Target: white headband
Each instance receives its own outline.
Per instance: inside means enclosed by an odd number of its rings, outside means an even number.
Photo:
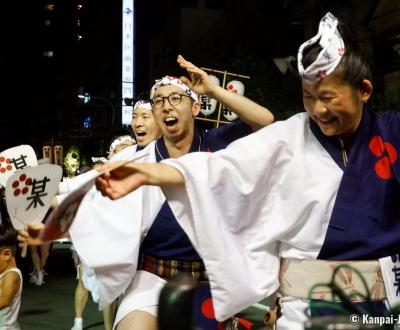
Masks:
[[[343,40],[338,30],[337,31],[338,19],[329,12],[320,21],[318,32],[315,36],[301,45],[298,52],[298,71],[303,80],[311,84],[321,80],[333,72],[339,63],[344,53],[345,49]],[[303,53],[305,49],[317,43],[323,48],[314,62],[306,68],[303,67],[302,58],[303,60]]]
[[[198,95],[194,92],[186,85],[179,79],[171,76],[166,76],[162,78],[162,79],[155,83],[150,92],[150,98],[151,100],[154,96],[156,90],[161,87],[170,85],[174,85],[180,88],[191,98],[196,102],[200,102],[198,100]]]
[[[124,141],[129,141],[136,142],[134,138],[132,136],[128,135],[124,135],[115,139],[111,144],[109,149],[109,153],[113,153],[118,145]]]
[[[137,108],[141,108],[149,110],[152,110],[152,106],[151,106],[150,102],[142,100],[140,100],[136,102],[133,108],[135,110]]]

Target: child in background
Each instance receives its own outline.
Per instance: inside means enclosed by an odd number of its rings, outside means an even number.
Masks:
[[[17,231],[10,226],[4,226],[0,225],[0,330],[19,330],[20,328],[18,324],[17,319],[20,307],[22,287],[22,276],[21,271],[17,268],[15,259],[16,251]]]

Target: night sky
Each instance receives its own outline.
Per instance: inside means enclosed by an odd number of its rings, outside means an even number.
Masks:
[[[55,11],[50,13],[44,10],[44,5],[48,2],[41,0],[30,1],[24,0],[21,6],[5,5],[4,13],[9,13],[9,17],[1,22],[2,50],[0,58],[0,66],[3,79],[1,97],[2,118],[1,123],[0,150],[19,144],[30,144],[40,146],[45,139],[71,140],[69,133],[72,128],[79,126],[75,113],[83,108],[76,105],[76,97],[80,85],[94,95],[100,95],[109,99],[115,104],[119,104],[120,91],[121,53],[121,4],[117,5],[118,1],[82,1],[84,8],[78,13],[73,5],[74,1],[55,1]],[[171,24],[175,24],[167,14],[167,1],[140,1],[136,2],[137,47],[136,58],[137,93],[148,89],[152,82],[148,72],[149,62],[154,61],[149,56],[149,41]],[[274,47],[272,39],[267,40],[258,32],[275,23],[272,19],[265,21],[265,17],[275,17],[265,8],[258,8],[262,10],[250,21],[244,16],[237,23],[243,25],[243,33],[248,35],[243,43],[247,46],[252,45],[255,51],[264,52],[268,44]],[[213,65],[211,57],[203,54],[198,56],[196,51],[189,50],[192,59],[200,65]],[[160,71],[159,75],[170,74],[181,74],[172,56],[166,72]],[[231,3],[222,1],[216,8],[222,9],[226,6],[227,13],[239,11]],[[196,1],[176,1],[175,6],[195,6]],[[54,58],[43,57],[43,52],[50,49],[54,50]],[[51,28],[46,28],[43,22],[49,18],[52,22]],[[84,37],[78,44],[75,38],[80,33]],[[81,25],[78,29],[74,24],[79,17]],[[110,138],[106,131],[104,140]],[[237,35],[239,41],[243,36]],[[257,1],[264,6],[263,1]]]
[[[57,9],[50,16],[44,9],[45,0],[22,0],[17,4],[2,3],[0,69],[2,81],[1,93],[0,150],[20,144],[31,144],[37,149],[52,138],[66,145],[77,144],[92,144],[90,148],[98,150],[107,145],[110,138],[120,127],[102,127],[89,138],[80,139],[78,135],[71,136],[71,130],[81,129],[84,113],[96,112],[99,122],[109,120],[105,103],[84,107],[76,101],[79,87],[108,99],[118,107],[121,101],[121,19],[122,1],[108,0],[87,0],[81,2],[86,6],[78,13],[74,8],[75,1],[53,0]],[[182,74],[174,61],[179,52],[198,65],[251,75],[247,96],[275,110],[279,118],[286,110],[297,111],[301,106],[298,78],[293,75],[282,76],[272,62],[273,58],[295,55],[299,45],[310,32],[306,28],[312,25],[316,27],[322,13],[329,9],[329,1],[307,1],[287,0],[277,1],[203,0],[206,7],[223,11],[224,26],[219,26],[219,37],[202,40],[197,44],[180,42],[180,31],[176,13],[183,7],[195,8],[198,2],[194,0],[159,1],[136,0],[136,93],[149,89],[154,79],[166,74]],[[165,49],[155,58],[151,56],[150,46],[152,41],[158,38]],[[54,58],[43,58],[43,50],[54,49]],[[49,16],[52,21],[52,29],[46,28],[43,23]],[[335,6],[344,6],[347,1],[336,1]],[[79,43],[75,38],[79,32],[84,37]],[[79,17],[82,26],[77,27],[75,23]],[[121,116],[117,113],[117,124]]]
[[[76,124],[72,115],[76,110],[78,89],[81,85],[95,95],[101,95],[108,98],[116,96],[120,89],[121,53],[121,7],[111,5],[111,1],[102,5],[93,5],[97,1],[86,2],[84,9],[78,14],[72,5],[73,1],[55,1],[57,10],[50,14],[43,9],[45,1],[35,1],[23,1],[24,5],[18,8],[9,8],[10,18],[1,22],[2,50],[0,57],[0,66],[3,79],[1,97],[2,102],[1,139],[0,144],[2,149],[23,143],[40,146],[44,140],[61,137],[62,140],[69,140],[68,132]],[[55,55],[51,58],[42,56],[45,50],[53,50]],[[52,23],[51,29],[44,27],[45,19],[51,19]],[[83,35],[82,41],[78,43],[75,39],[78,33]],[[81,25],[78,29],[74,23],[79,17]]]
[[[122,1],[64,1],[24,0],[17,6],[9,4],[2,5],[2,12],[8,16],[0,20],[1,37],[0,70],[2,79],[1,98],[0,151],[19,144],[32,144],[39,149],[43,142],[52,139],[65,141],[70,144],[78,143],[79,138],[70,136],[70,131],[82,124],[77,122],[76,113],[91,108],[77,104],[77,95],[80,87],[94,95],[105,97],[118,107],[120,103],[121,57],[121,21]],[[138,85],[139,90],[148,88],[147,74],[148,58],[148,42],[161,21],[151,23],[150,17],[157,18],[157,14],[150,14],[151,8],[147,1],[137,1],[141,16],[137,17],[137,25],[142,27],[137,39],[140,51],[137,55],[137,61],[141,62],[137,70],[137,75],[142,84]],[[55,3],[55,9],[52,13],[44,10],[45,3]],[[53,50],[55,55],[51,58],[42,56],[45,50]],[[105,104],[96,104],[97,112],[107,111]],[[108,131],[103,133],[105,145],[113,133]],[[84,7],[79,12],[74,8],[75,3],[83,3]],[[46,18],[52,21],[50,29],[44,25]],[[78,34],[84,36],[80,42],[75,39]],[[80,27],[75,26],[78,18],[81,23]],[[98,139],[97,135],[92,138]]]

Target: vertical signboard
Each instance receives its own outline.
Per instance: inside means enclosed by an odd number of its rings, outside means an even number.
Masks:
[[[134,0],[123,0],[122,13],[122,85],[122,125],[130,125],[131,121],[133,107],[131,102],[126,102],[127,99],[131,100],[135,97],[134,76],[135,69],[134,67],[135,63],[134,58],[134,37],[135,33],[134,20]]]

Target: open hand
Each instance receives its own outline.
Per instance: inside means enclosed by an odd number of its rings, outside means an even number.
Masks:
[[[211,80],[206,72],[196,66],[190,62],[186,60],[180,55],[178,55],[177,61],[181,68],[185,69],[188,73],[190,79],[184,76],[179,77],[181,78],[179,79],[191,89],[198,94],[212,96],[212,95],[217,87]]]

